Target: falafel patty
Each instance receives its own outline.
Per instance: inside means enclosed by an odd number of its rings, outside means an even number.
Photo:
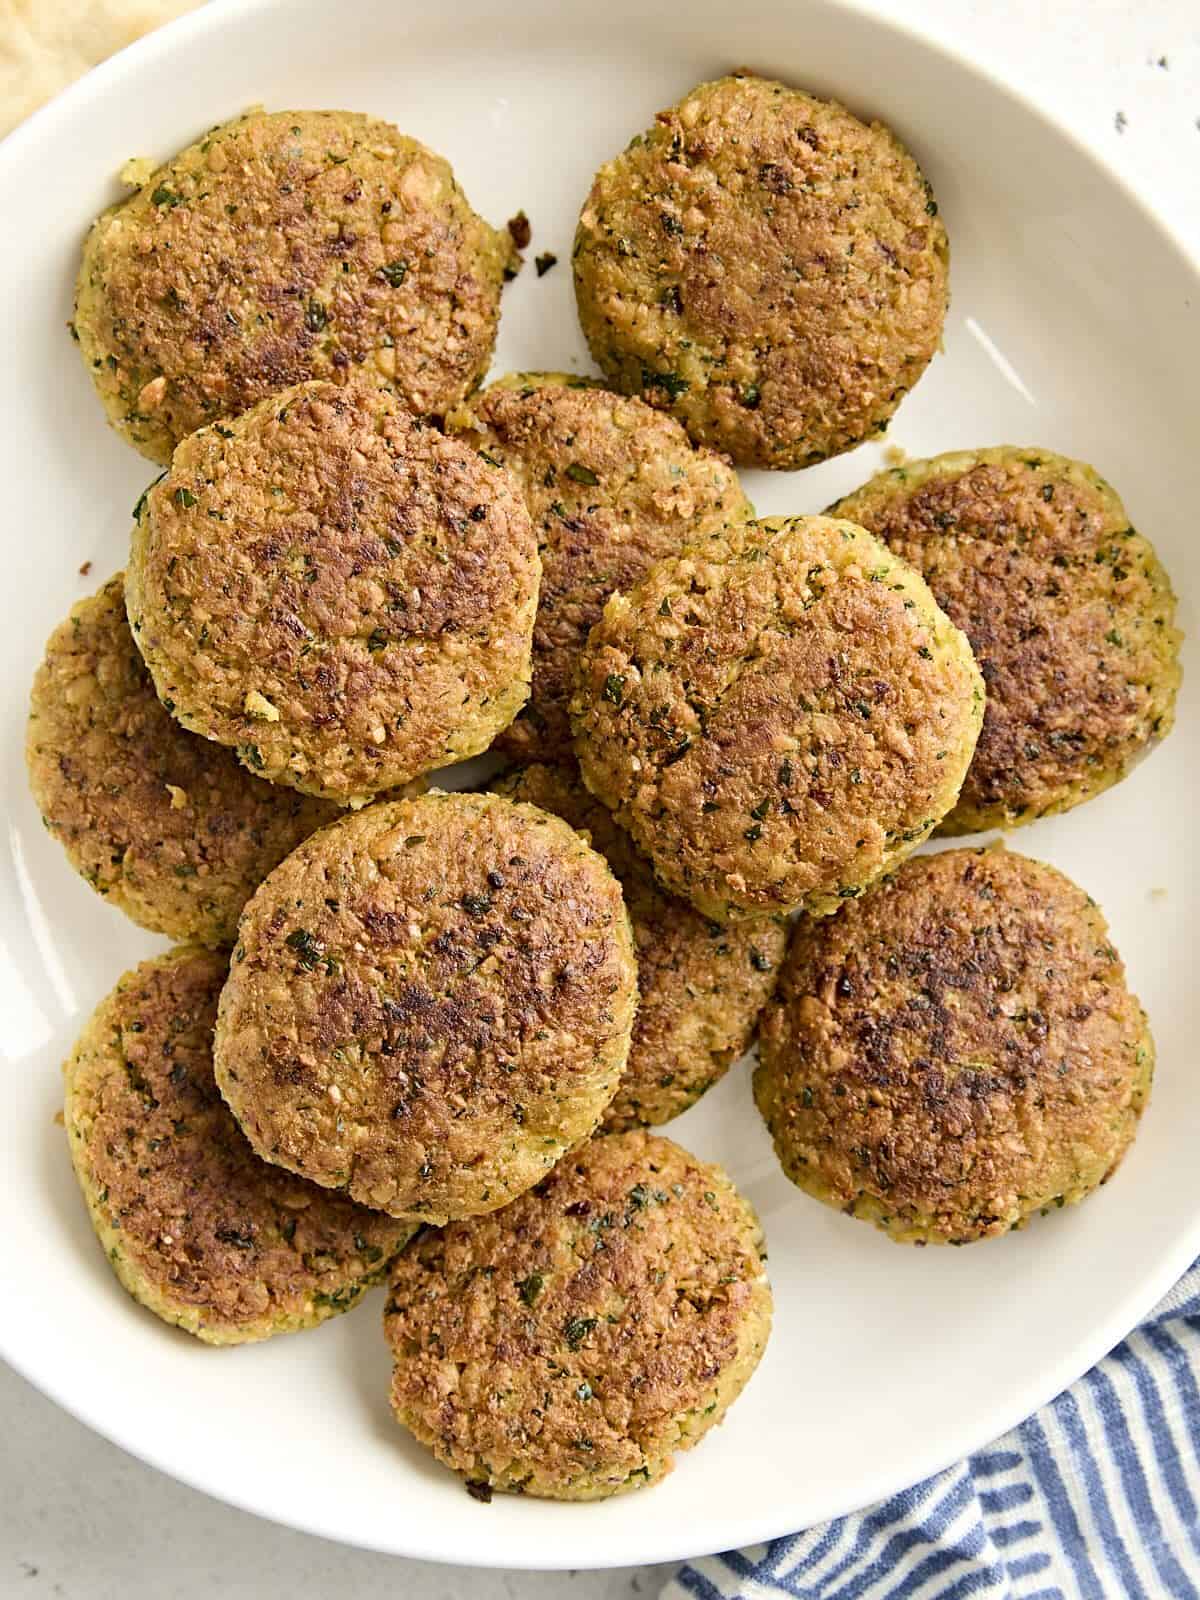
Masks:
[[[1127,989],[1124,968],[1095,902],[1056,869],[1010,851],[954,849],[912,860],[833,918],[797,924],[777,994],[762,1018],[754,1093],[788,1178],[817,1199],[873,1223],[899,1241],[964,1243],[1019,1227],[1039,1209],[1077,1203],[1112,1174],[1133,1137],[1150,1088],[1155,1052],[1145,1013]]]
[[[500,748],[523,760],[573,760],[567,708],[577,656],[611,592],[631,588],[655,561],[731,522],[743,521],[752,514],[731,466],[714,452],[694,447],[678,423],[634,398],[618,396],[591,381],[564,375],[531,373],[505,376],[447,420],[474,444],[508,467],[519,480],[537,532],[543,569],[534,633],[532,686],[528,703],[497,741]]]
[[[1174,593],[1150,543],[1133,528],[1117,494],[1090,466],[1040,449],[1008,447],[949,453],[884,472],[830,509],[868,528],[923,573],[939,603],[969,638],[987,684],[987,709],[975,754],[957,805],[939,831],[956,834],[1017,825],[1072,808],[1116,783],[1171,729],[1181,676]]]
[[[254,112],[219,126],[147,177],[135,194],[102,214],[88,234],[76,289],[74,327],[82,353],[111,425],[142,453],[165,465],[180,440],[216,418],[239,414],[272,393],[309,378],[337,379],[364,367],[390,382],[409,409],[439,414],[473,390],[487,369],[495,339],[509,243],[473,212],[445,160],[381,120],[346,112]]]
[[[637,953],[639,997],[628,1062],[602,1125],[606,1131],[666,1123],[697,1101],[750,1046],[757,1018],[774,988],[787,940],[784,922],[771,917],[722,926],[658,887],[651,868],[604,806],[592,797],[571,766],[534,764],[507,773],[492,785],[494,791],[562,817],[605,857],[622,886]]]
[[[563,1153],[593,1132],[615,1092],[627,1056],[636,995],[635,952],[620,887],[604,861],[561,819],[493,795],[455,793],[376,805],[339,821],[299,846],[263,884],[244,912],[216,1031],[216,1081],[254,1147],[266,1158],[382,1210],[436,1224],[496,1209],[540,1179]]]
[[[740,73],[698,86],[598,173],[579,217],[573,267],[580,320],[594,358],[616,387],[673,412],[694,439],[727,452],[740,465],[790,469],[824,460],[881,431],[940,345],[948,301],[948,242],[930,188],[910,154],[883,123],[865,124],[841,106],[764,78]]]
[[[127,625],[123,573],[118,573],[93,596],[78,603],[51,637],[33,683],[26,750],[31,787],[47,829],[61,843],[73,867],[102,895],[141,925],[173,938],[215,945],[232,942],[241,907],[260,882],[299,841],[340,814],[336,806],[266,783],[248,774],[229,751],[183,730],[162,706]]]
[[[66,1065],[65,1121],[72,1161],[98,1237],[120,1282],[134,1298],[158,1316],[211,1344],[241,1343],[313,1326],[352,1306],[381,1277],[413,1228],[333,1195],[259,1159],[237,1127],[213,1083],[212,1038],[217,1001],[227,970],[225,957],[196,946],[182,946],[127,973],[93,1014]]]
[[[639,1131],[598,1137],[560,1164],[541,1185],[490,1216],[422,1235],[395,1261],[385,1312],[385,1330],[395,1361],[390,1400],[398,1420],[471,1486],[566,1500],[596,1500],[653,1482],[671,1471],[673,1451],[690,1448],[718,1423],[754,1372],[769,1335],[772,1304],[758,1219],[720,1167],[705,1165],[666,1139]]]
[[[819,516],[749,522],[657,564],[629,596],[613,595],[584,650],[571,709],[583,778],[651,860],[661,884],[718,920],[803,909],[818,915],[835,909],[916,848],[953,805],[973,751],[983,711],[983,685],[965,637],[943,616],[920,575],[855,524]]]
[[[140,502],[127,577],[127,601],[133,634],[165,705],[188,729],[233,748],[244,765],[262,777],[349,805],[485,749],[527,697],[540,565],[533,528],[515,480],[465,445],[408,416],[393,394],[363,381],[341,386],[318,380],[274,396],[238,418],[197,432],[178,447],[169,471]]]

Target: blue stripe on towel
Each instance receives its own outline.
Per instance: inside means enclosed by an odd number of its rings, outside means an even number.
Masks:
[[[892,1600],[1200,1600],[1200,1266],[1199,1262],[1150,1319],[1075,1386],[1002,1439],[961,1464],[863,1511],[740,1554],[709,1557],[686,1565],[663,1590],[663,1600]]]

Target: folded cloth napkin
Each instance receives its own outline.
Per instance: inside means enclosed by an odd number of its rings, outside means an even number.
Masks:
[[[709,1557],[684,1566],[662,1593],[667,1600],[980,1600],[1200,1600],[1200,1260],[1141,1326],[1071,1388],[1007,1435],[954,1467],[861,1512],[744,1551]]]
[[[31,112],[94,65],[152,29],[192,8],[198,0],[0,0],[0,137]]]

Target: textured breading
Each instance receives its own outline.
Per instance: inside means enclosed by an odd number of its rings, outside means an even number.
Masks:
[[[1145,1014],[1126,986],[1124,968],[1095,902],[1056,869],[1009,851],[957,849],[912,860],[833,918],[798,923],[775,998],[763,1015],[754,1092],[786,1173],[801,1188],[827,1203],[871,1221],[900,1240],[960,1243],[1008,1231],[1042,1208],[1078,1202],[1111,1174],[1132,1139],[1149,1091],[1155,1053]]]
[[[619,885],[603,860],[561,819],[491,794],[433,794],[417,800],[373,805],[334,824],[300,846],[263,884],[244,912],[215,1037],[217,1081],[243,1128],[261,1155],[378,1208],[436,1223],[494,1210],[541,1178],[561,1155],[593,1132],[613,1096],[627,1056],[636,995],[635,952]]]
[[[673,412],[694,439],[727,451],[737,463],[771,468],[798,468],[846,450],[882,429],[939,347],[948,300],[948,243],[930,189],[911,155],[882,123],[865,124],[843,107],[770,80],[742,74],[701,84],[598,172],[579,219],[573,259],[580,320],[594,358],[615,386]]]
[[[143,497],[133,536],[126,588],[131,627],[163,701],[186,728],[234,748],[244,764],[264,778],[349,804],[486,749],[527,697],[540,564],[532,524],[515,480],[466,445],[410,418],[390,392],[362,381],[341,386],[319,380],[276,395],[235,420],[199,431],[178,447],[169,472]]]
[[[391,1397],[397,1419],[480,1493],[492,1488],[568,1500],[598,1499],[655,1481],[671,1469],[673,1451],[689,1448],[724,1417],[756,1367],[769,1335],[772,1298],[762,1265],[762,1234],[752,1210],[720,1168],[702,1164],[670,1141],[640,1131],[599,1137],[559,1165],[545,1181],[498,1213],[420,1236],[394,1264],[384,1326],[395,1360]]]
[[[561,816],[603,854],[622,886],[632,925],[637,957],[639,998],[628,1062],[603,1124],[605,1131],[665,1123],[691,1106],[751,1044],[757,1018],[774,987],[786,943],[786,924],[770,917],[726,925],[715,923],[657,885],[651,867],[604,806],[588,793],[573,766],[533,764],[509,772],[493,784],[494,791]]]
[[[829,912],[915,848],[954,804],[973,749],[983,711],[983,685],[966,640],[937,607],[921,576],[853,523],[812,517],[751,522],[659,563],[628,596],[614,596],[588,639],[571,708],[583,778],[650,858],[662,884],[717,920],[797,910]]]
[[[224,955],[185,945],[126,974],[92,1016],[66,1065],[65,1121],[71,1157],[99,1239],[118,1278],[133,1297],[157,1315],[210,1343],[233,1345],[315,1325],[349,1307],[385,1273],[390,1259],[409,1237],[412,1227],[364,1208],[259,1160],[238,1128],[213,1082],[212,1037],[217,1001],[227,970]]]
[[[95,595],[79,603],[51,636],[33,685],[26,754],[32,790],[46,826],[64,848],[72,864],[98,892],[144,926],[171,937],[211,944],[232,943],[241,907],[260,882],[300,840],[341,813],[336,806],[251,777],[228,750],[186,731],[163,709],[129,629],[125,607],[123,574],[117,574]]]
[[[1114,785],[1171,729],[1181,674],[1174,594],[1150,543],[1133,528],[1117,494],[1090,466],[1038,449],[1001,447],[943,455],[882,473],[830,510],[862,524],[922,572],[947,615],[968,635],[987,684],[988,703],[980,739],[957,805],[940,828],[945,834],[1016,825],[1068,809]]]
[[[731,466],[715,452],[694,447],[678,423],[635,398],[619,396],[591,382],[561,374],[509,374],[447,419],[475,445],[510,468],[520,483],[538,535],[542,576],[534,633],[532,686],[528,703],[496,742],[501,749],[522,760],[573,760],[567,706],[579,652],[611,593],[632,587],[656,560],[752,513]]]
[[[405,404],[419,413],[441,413],[471,392],[487,370],[496,336],[502,278],[510,256],[509,242],[474,214],[445,160],[383,121],[347,112],[255,112],[222,125],[151,173],[135,194],[99,217],[87,238],[76,290],[74,326],[84,359],[111,423],[136,449],[165,465],[181,439],[212,420],[240,413],[267,396],[312,377],[343,380],[360,367],[389,381]]]

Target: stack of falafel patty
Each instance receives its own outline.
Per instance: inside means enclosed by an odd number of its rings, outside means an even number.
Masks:
[[[756,1368],[772,1321],[761,1225],[726,1174],[648,1129],[683,1113],[761,1037],[752,1089],[784,1170],[799,1188],[906,1241],[968,1243],[1085,1196],[1116,1169],[1149,1095],[1154,1044],[1097,906],[1057,870],[993,845],[915,854],[930,835],[1012,827],[1074,806],[1118,781],[1170,728],[1179,675],[1173,592],[1154,551],[1092,468],[1041,449],[986,448],[889,469],[824,513],[756,520],[735,468],[801,469],[878,435],[938,349],[948,303],[948,239],[928,182],[891,130],[797,89],[742,73],[697,87],[598,173],[579,218],[573,266],[580,322],[603,379],[515,372],[481,391],[516,250],[472,210],[445,161],[384,122],[343,112],[254,112],[211,131],[97,220],[85,244],[73,329],[112,427],[165,469],[137,503],[128,564],[54,631],[34,683],[28,742],[30,781],[49,830],[94,889],[175,947],[125,975],[93,1014],[65,1067],[67,1139],[96,1232],[122,1285],[160,1318],[217,1345],[315,1326],[384,1281],[395,1417],[471,1488],[590,1500],[655,1481],[720,1419]],[[432,773],[490,750],[505,764],[479,792],[431,790]]]

